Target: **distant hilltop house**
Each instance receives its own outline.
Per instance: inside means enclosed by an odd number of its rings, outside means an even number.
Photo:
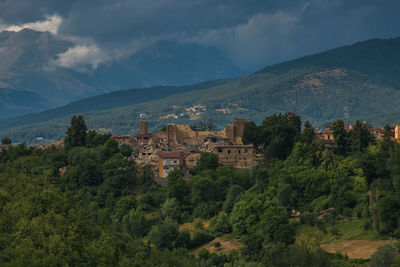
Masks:
[[[329,126],[324,129],[320,130],[316,130],[316,137],[322,141],[325,145],[329,147],[333,147],[336,146],[334,139],[333,131],[331,130],[330,126]],[[383,133],[384,131],[383,127],[377,127],[375,128],[365,122],[363,123],[370,132],[375,138],[375,139],[379,140],[383,137]],[[347,124],[344,125],[344,130],[348,132],[349,132],[353,129],[353,125]],[[399,138],[400,136],[400,131],[399,133]]]
[[[12,147],[12,145],[10,144],[0,144],[0,152],[3,152],[1,151],[6,150]]]
[[[400,142],[400,125],[395,125],[394,130],[394,139],[399,142]]]

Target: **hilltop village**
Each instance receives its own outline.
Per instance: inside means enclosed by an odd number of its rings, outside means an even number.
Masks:
[[[214,153],[218,156],[220,165],[226,165],[230,164],[237,168],[244,168],[251,169],[264,160],[264,156],[262,152],[262,148],[256,147],[252,144],[243,144],[243,135],[245,127],[252,121],[246,119],[236,118],[233,123],[229,124],[222,130],[216,132],[212,131],[195,131],[190,125],[169,124],[164,127],[155,133],[148,133],[148,124],[146,121],[140,122],[139,134],[134,136],[126,135],[113,135],[112,138],[116,140],[119,146],[125,145],[129,145],[133,151],[132,156],[139,166],[149,165],[157,178],[166,178],[169,172],[178,168],[187,173],[196,166],[197,161],[203,152],[210,152]],[[328,127],[322,130],[315,130],[316,137],[323,142],[325,146],[334,148],[336,146],[332,130]],[[377,141],[383,137],[384,127],[378,127],[375,128],[365,123],[364,124]],[[396,125],[393,138],[399,141],[400,137],[400,125]],[[351,132],[353,125],[345,125],[345,130]]]
[[[244,119],[236,119],[233,123],[228,125],[222,130],[217,132],[211,131],[198,131],[194,130],[188,125],[184,125],[168,124],[160,130],[153,134],[148,132],[148,123],[144,121],[140,123],[140,127],[139,134],[135,136],[125,135],[115,135],[111,137],[116,140],[120,146],[127,145],[131,147],[133,152],[132,156],[136,161],[139,166],[150,165],[157,177],[162,178],[166,178],[169,172],[178,167],[188,174],[190,169],[194,168],[202,152],[212,152],[218,155],[219,161],[221,165],[231,164],[237,168],[252,168],[264,159],[262,154],[257,154],[256,148],[251,144],[243,144],[242,139],[244,130],[247,124],[252,121]]]
[[[197,130],[189,125],[181,124],[168,124],[158,131],[154,133],[148,133],[148,121],[143,121],[139,123],[139,134],[134,136],[130,135],[113,135],[110,137],[117,141],[119,146],[127,145],[131,148],[132,152],[131,156],[135,161],[138,166],[150,166],[156,178],[166,178],[171,171],[178,168],[187,174],[195,167],[198,160],[202,152],[211,152],[216,154],[221,165],[231,165],[237,168],[251,169],[265,160],[262,147],[256,147],[252,144],[244,144],[242,139],[246,125],[250,124],[252,121],[241,118],[236,118],[233,123],[229,124],[223,129],[219,131],[205,131]],[[333,132],[329,126],[324,129],[319,129],[315,130],[315,135],[327,148],[336,148]],[[363,123],[376,140],[383,138],[384,131],[384,127],[373,127],[365,122]],[[64,148],[64,138],[51,145],[35,145],[36,148],[44,149],[54,146],[60,149]],[[393,140],[400,140],[400,125],[394,125]],[[5,149],[12,147],[12,144],[0,144],[0,152]],[[353,125],[345,124],[344,129],[348,132],[352,130]]]

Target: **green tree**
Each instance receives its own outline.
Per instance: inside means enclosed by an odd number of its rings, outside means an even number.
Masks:
[[[168,180],[167,193],[168,198],[175,198],[177,199],[179,203],[184,204],[189,202],[190,193],[190,189],[189,184],[185,181],[183,177],[183,173],[179,169],[175,169],[168,174],[167,179]]]
[[[135,196],[133,195],[130,195],[123,197],[118,200],[115,206],[115,215],[118,220],[121,221],[122,219],[130,210],[135,209],[137,208],[138,204]]]
[[[143,188],[144,186],[146,189],[152,186],[153,185],[155,185],[153,173],[150,167],[150,166],[147,165],[143,167],[142,172],[142,176],[140,182]]]
[[[396,263],[396,259],[399,255],[398,250],[394,245],[390,244],[385,244],[379,247],[378,247],[374,254],[371,256],[370,265],[372,267],[390,267],[395,265],[391,265],[395,263]]]
[[[217,195],[215,182],[214,181],[211,176],[205,175],[197,175],[192,178],[191,199],[192,203],[194,204],[198,204],[202,202],[208,202],[216,200]]]
[[[144,213],[136,209],[131,209],[122,219],[122,223],[125,230],[133,237],[141,237],[147,234],[148,224]]]
[[[392,140],[394,136],[393,127],[392,127],[388,124],[387,123],[384,127],[383,138],[386,141],[390,141],[388,142],[392,141]]]
[[[232,226],[234,233],[239,235],[251,233],[255,232],[258,223],[261,215],[263,213],[264,207],[263,200],[263,196],[259,194],[246,194],[246,198],[243,199],[236,203],[230,215],[230,222]]]
[[[86,142],[87,127],[83,118],[81,115],[77,116],[74,115],[71,120],[71,126],[67,129],[66,134],[67,135],[65,141],[67,148],[68,146],[72,147],[85,146]]]
[[[75,188],[82,186],[94,186],[102,183],[103,179],[102,174],[101,165],[98,153],[95,152],[87,148],[81,147],[76,147],[69,151],[68,158],[68,162],[70,165],[65,175],[62,179],[65,183],[70,189]]]
[[[132,148],[128,145],[127,144],[123,144],[120,148],[120,152],[123,156],[128,157],[130,157],[132,153]]]
[[[104,145],[111,136],[110,134],[99,134],[94,130],[90,130],[87,132],[86,139],[86,146],[89,147],[93,148],[97,147],[101,145]]]
[[[12,140],[8,137],[4,137],[2,140],[2,144],[5,145],[11,145],[12,144]]]
[[[100,147],[100,153],[102,161],[105,162],[116,154],[120,152],[119,151],[117,140],[111,138],[107,140],[105,144]]]
[[[257,148],[262,143],[261,134],[262,136],[261,129],[262,131],[261,127],[257,126],[253,121],[247,124],[246,125],[243,133],[243,137],[242,140],[244,144],[252,144]]]
[[[196,165],[196,169],[198,172],[204,170],[214,170],[219,166],[218,157],[215,153],[207,152],[203,152],[200,157],[197,161]]]
[[[266,234],[270,241],[276,242],[280,242],[288,245],[293,243],[295,234],[293,229],[289,224],[289,214],[285,207],[279,206],[277,202],[272,201],[269,202],[267,207],[261,216],[260,220],[260,224],[262,228],[262,231]]]
[[[304,124],[304,128],[302,133],[301,136],[301,142],[308,143],[306,144],[311,144],[315,139],[315,130],[312,126],[309,121],[306,121]]]
[[[179,203],[176,198],[169,198],[162,204],[161,209],[161,214],[163,218],[169,217],[176,221],[179,221],[180,217],[180,214]]]
[[[340,155],[347,155],[349,148],[350,143],[349,140],[349,135],[346,131],[344,127],[344,121],[340,119],[330,125],[332,126],[330,127],[333,132],[334,139],[337,146],[337,153]]]
[[[136,184],[137,176],[137,172],[136,165],[134,160],[125,158],[123,155],[118,153],[114,155],[114,156],[104,163],[103,167],[104,169],[104,185],[111,187],[115,196],[119,196],[127,192]]]
[[[378,200],[378,209],[379,217],[384,224],[385,230],[387,232],[391,232],[398,228],[399,227],[400,209],[400,204],[397,200],[396,197],[391,194],[388,194]]]
[[[301,130],[301,122],[300,117],[292,114],[280,114],[276,115],[273,115],[265,118],[262,123],[262,136],[261,136],[265,151],[264,151],[267,159],[277,158],[278,159],[285,159],[290,153],[293,147],[295,140],[300,136]]]
[[[175,243],[175,247],[178,248],[184,248],[188,249],[191,248],[191,238],[189,230],[182,230],[184,231],[179,232],[176,239]]]
[[[400,199],[400,144],[396,143],[395,143],[393,147],[390,150],[389,154],[389,158],[387,162],[387,167],[390,172],[390,175],[392,179],[394,188],[397,194],[398,199]]]
[[[210,221],[210,223],[208,229],[210,232],[216,235],[221,235],[232,232],[232,228],[229,222],[229,218],[226,214],[222,214],[222,213],[217,216],[213,217]]]
[[[228,214],[231,212],[235,204],[239,201],[240,197],[244,194],[245,191],[244,190],[241,186],[237,185],[233,185],[229,190],[226,196],[226,198],[223,204],[223,210]]]
[[[157,249],[164,249],[168,248],[172,250],[174,242],[176,239],[178,235],[178,226],[176,222],[169,218],[165,218],[167,219],[161,224],[153,227],[148,236],[149,240],[154,244]]]
[[[368,146],[370,144],[371,144],[375,143],[375,139],[373,135],[370,132],[366,124],[364,124],[357,120],[352,130],[349,135],[350,135],[350,148],[353,153],[356,152],[361,152],[365,150]]]

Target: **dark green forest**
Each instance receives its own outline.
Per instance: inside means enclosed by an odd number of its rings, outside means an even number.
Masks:
[[[315,137],[313,128],[309,122],[303,123],[298,115],[276,114],[265,118],[260,125],[251,124],[245,128],[244,141],[254,143],[265,156],[265,162],[250,170],[218,165],[218,157],[211,153],[203,153],[188,178],[179,170],[175,170],[167,176],[168,186],[162,187],[156,183],[149,167],[139,168],[129,156],[131,152],[127,146],[119,147],[116,141],[93,130],[88,131],[82,116],[72,118],[70,127],[66,129],[65,150],[52,149],[40,150],[22,144],[0,152],[0,266],[7,266],[370,266],[398,266],[400,260],[396,241],[400,235],[400,145],[391,139],[393,128],[386,126],[382,140],[375,140],[369,133],[365,125],[356,121],[352,131],[345,132],[343,120],[332,122],[336,146],[328,148]],[[346,237],[348,226],[354,226],[359,234],[357,238],[366,237],[372,240],[394,240],[376,250],[370,260],[352,259],[340,253],[330,254],[319,248],[325,237],[340,240]],[[213,240],[220,237],[240,242],[241,246],[226,253],[217,252],[222,243]],[[308,232],[322,234],[321,240],[303,238]],[[321,210],[331,210],[323,216],[317,216]],[[293,210],[302,212],[298,217],[292,216]],[[215,248],[215,252],[205,248],[206,244]],[[190,229],[183,227],[190,224]]]

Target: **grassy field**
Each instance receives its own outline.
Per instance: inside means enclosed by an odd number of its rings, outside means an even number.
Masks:
[[[179,230],[180,232],[186,230],[188,230],[190,233],[192,237],[193,235],[193,234],[196,229],[197,224],[203,225],[202,226],[203,229],[207,229],[209,225],[209,220],[199,219],[197,219],[193,222],[191,222],[185,223],[179,226]]]
[[[324,244],[320,245],[323,250],[329,253],[335,253],[339,252],[346,255],[351,259],[370,259],[372,255],[376,250],[380,246],[386,243],[392,242],[388,240],[345,240],[337,243]]]
[[[378,247],[390,241],[386,240],[378,240],[375,232],[371,229],[364,229],[365,220],[355,220],[353,221],[341,221],[337,222],[333,225],[319,227],[315,226],[301,225],[297,227],[296,242],[311,245],[319,245],[324,250],[330,253],[334,253],[339,252],[346,255],[351,259],[355,259],[359,258],[368,260]]]
[[[368,240],[374,240],[378,237],[372,229],[364,230],[364,220],[355,220],[353,221],[341,221],[337,222],[333,225],[328,225],[320,227],[315,226],[303,225],[298,226],[296,230],[296,242],[300,243],[303,242],[313,244],[323,244],[340,241],[353,239]]]
[[[221,237],[218,237],[214,239],[208,243],[197,248],[192,251],[193,254],[197,254],[199,252],[203,249],[207,250],[211,253],[224,254],[228,254],[233,250],[239,250],[243,245],[240,241],[234,238],[233,235],[229,234],[230,235],[225,235]]]

